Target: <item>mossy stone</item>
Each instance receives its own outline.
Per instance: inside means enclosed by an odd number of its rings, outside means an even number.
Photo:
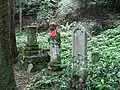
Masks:
[[[60,60],[55,60],[51,61],[48,65],[48,69],[52,70],[53,71],[61,71],[62,69]]]
[[[38,55],[39,50],[38,52],[38,50],[33,50],[35,51],[25,51],[25,56],[33,56]]]

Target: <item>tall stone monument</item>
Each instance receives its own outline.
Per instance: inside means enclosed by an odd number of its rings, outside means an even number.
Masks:
[[[72,41],[73,45],[72,43],[73,47],[72,45],[73,48],[72,48],[74,60],[73,61],[73,68],[77,69],[79,71],[78,74],[80,77],[81,81],[80,82],[80,87],[83,87],[81,85],[82,85],[84,81],[85,83],[85,78],[86,76],[85,75],[86,71],[85,73],[85,69],[87,62],[87,39],[86,30],[83,25],[80,24],[82,23],[78,23],[77,25],[76,23],[73,33],[73,41],[72,39],[73,43]]]

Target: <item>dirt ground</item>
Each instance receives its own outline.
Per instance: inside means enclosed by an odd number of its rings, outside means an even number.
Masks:
[[[35,73],[28,73],[25,71],[20,69],[17,65],[18,64],[14,65],[13,66],[13,71],[14,69],[16,83],[18,90],[24,90],[25,86],[32,80],[33,80]]]

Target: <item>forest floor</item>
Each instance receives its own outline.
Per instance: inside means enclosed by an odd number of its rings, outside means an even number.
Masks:
[[[17,64],[15,64],[13,68],[14,70],[16,82],[18,90],[24,90],[25,86],[31,81],[33,80],[35,73],[28,73],[25,71],[19,68]]]

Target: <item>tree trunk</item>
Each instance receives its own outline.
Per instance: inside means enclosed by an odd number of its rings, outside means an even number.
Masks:
[[[15,82],[13,69],[12,66],[12,62],[10,56],[10,44],[9,46],[10,42],[10,35],[9,37],[10,33],[9,34],[10,30],[10,16],[8,4],[8,0],[0,0],[0,90],[16,90],[16,86]]]
[[[16,40],[15,33],[14,20],[14,0],[10,0],[10,18],[11,16],[10,23],[10,47],[11,51],[10,49],[11,53],[12,60],[15,64],[17,62],[16,59],[17,55],[17,51]]]
[[[20,28],[20,32],[22,29],[22,2],[23,1],[19,0],[19,20]]]

